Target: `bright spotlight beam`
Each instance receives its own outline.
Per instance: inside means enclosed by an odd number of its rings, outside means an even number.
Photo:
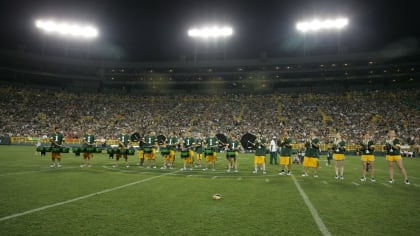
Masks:
[[[231,27],[219,27],[216,26],[212,27],[204,27],[200,29],[194,28],[193,28],[188,31],[188,35],[191,37],[202,38],[213,38],[228,37],[232,35],[233,33],[233,31]]]
[[[66,22],[59,22],[52,20],[36,20],[35,22],[35,26],[41,30],[48,33],[52,33],[64,36],[69,36],[75,38],[82,38],[87,39],[96,38],[98,35],[98,31],[96,27],[89,25],[81,25],[76,23]]]
[[[306,32],[313,32],[323,30],[340,30],[342,29],[348,25],[348,19],[346,18],[336,18],[338,19],[333,19],[321,20],[315,19],[311,21],[307,21],[299,22],[295,25],[297,30],[305,33]]]

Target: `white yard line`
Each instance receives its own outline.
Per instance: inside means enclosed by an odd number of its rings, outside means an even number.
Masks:
[[[308,197],[301,187],[297,180],[296,180],[295,176],[292,175],[292,179],[305,203],[309,209],[311,214],[319,229],[323,236],[330,236],[331,234],[323,222],[317,211],[313,205],[312,204]]]
[[[33,213],[51,208],[71,203],[85,199],[103,194],[111,192],[125,188],[141,183],[149,181],[158,178],[168,175],[169,173],[159,175],[155,176],[130,183],[116,187],[108,189],[103,190],[98,192],[82,196],[64,201],[55,203],[23,212],[7,216],[0,218],[0,222],[15,218]]]

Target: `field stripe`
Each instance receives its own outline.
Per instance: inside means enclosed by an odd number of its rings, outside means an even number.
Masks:
[[[18,217],[34,213],[40,211],[59,206],[78,201],[103,194],[118,190],[135,185],[141,183],[145,182],[158,178],[168,175],[170,173],[166,173],[161,175],[155,176],[145,179],[123,185],[116,187],[108,189],[103,190],[98,192],[86,195],[71,199],[65,201],[52,204],[37,208],[27,211],[7,216],[0,218],[0,222],[4,221]]]
[[[295,177],[295,176],[292,175],[293,182],[294,182],[299,192],[305,203],[309,209],[311,213],[313,218],[317,225],[322,235],[326,236],[330,236],[331,234],[323,222],[319,215],[317,211],[312,204],[308,197],[299,184]]]

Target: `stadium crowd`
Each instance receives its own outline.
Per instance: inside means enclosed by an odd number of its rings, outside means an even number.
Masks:
[[[197,131],[206,134],[212,130],[219,133],[235,132],[240,138],[243,134],[260,132],[268,138],[281,134],[282,129],[288,129],[295,142],[303,142],[315,126],[318,130],[324,142],[328,142],[336,131],[340,132],[347,143],[358,143],[366,130],[372,131],[377,144],[382,143],[387,130],[392,128],[398,130],[398,136],[405,142],[414,139],[418,145],[420,134],[420,110],[407,104],[406,99],[420,96],[420,91],[413,89],[409,91],[400,89],[379,91],[316,91],[261,94],[243,94],[207,95],[193,94],[189,95],[169,94],[165,96],[146,96],[139,94],[76,93],[56,90],[25,88],[2,87],[0,93],[0,135],[8,135],[12,137],[40,137],[51,132],[53,126],[59,126],[66,138],[79,138],[90,127],[99,138],[115,139],[122,128],[126,128],[128,132],[146,134],[150,129],[159,134],[167,134],[172,131],[179,133],[186,130]]]

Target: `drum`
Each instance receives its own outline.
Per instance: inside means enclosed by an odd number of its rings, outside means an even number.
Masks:
[[[169,155],[170,151],[169,149],[165,148],[161,149],[162,156],[163,155]]]
[[[73,147],[72,150],[73,153],[80,153],[81,151],[79,147]]]
[[[114,149],[112,148],[107,148],[107,154],[115,154]]]
[[[186,151],[181,151],[181,158],[188,158],[189,156],[189,150],[184,150]]]
[[[79,150],[82,154],[83,153],[87,151],[88,150],[84,147],[80,147]]]
[[[127,154],[130,155],[134,155],[135,151],[135,149],[133,148],[129,148],[131,149],[127,149]]]
[[[144,149],[144,153],[152,153],[152,148],[150,147],[145,147]]]
[[[95,152],[95,148],[93,147],[87,147],[86,150],[86,152],[91,153]]]
[[[231,151],[227,151],[227,156],[228,158],[232,158],[235,157],[235,151],[233,151],[229,150]]]
[[[52,148],[50,147],[44,147],[45,152],[51,152]]]
[[[70,148],[66,147],[62,147],[60,151],[63,153],[69,153]]]
[[[209,148],[206,148],[204,151],[204,152],[206,156],[211,155],[213,155],[214,152],[213,149]]]
[[[45,147],[41,146],[38,146],[36,149],[37,152],[45,152]]]
[[[61,152],[61,148],[59,147],[53,147],[52,150],[53,153],[60,153]]]
[[[119,153],[124,155],[127,154],[128,154],[128,149],[119,149]]]
[[[102,148],[98,147],[96,147],[94,152],[97,153],[102,153]]]

